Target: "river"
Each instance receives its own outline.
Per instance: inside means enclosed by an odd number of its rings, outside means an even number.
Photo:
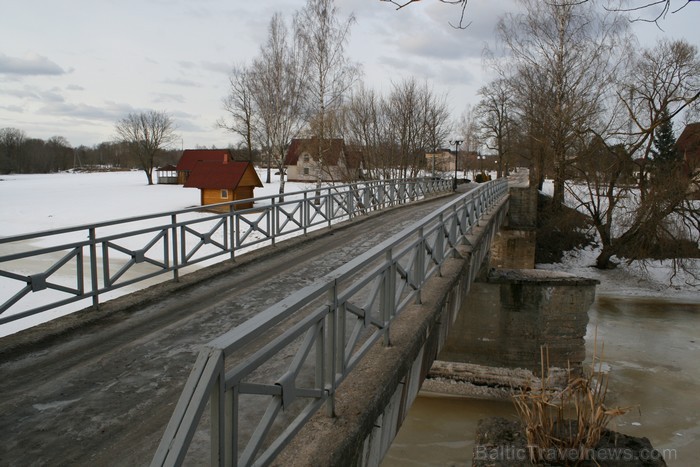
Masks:
[[[603,351],[604,369],[609,372],[608,407],[630,407],[629,412],[613,421],[610,428],[629,435],[649,438],[653,446],[663,454],[669,466],[696,466],[700,457],[700,298],[692,303],[677,303],[671,299],[600,296],[589,310],[589,321],[586,344],[590,360],[597,334],[598,354]],[[509,402],[488,401],[420,395],[415,402],[383,463],[382,467],[407,466],[470,466],[476,426],[479,419],[495,415],[513,417],[515,412]]]

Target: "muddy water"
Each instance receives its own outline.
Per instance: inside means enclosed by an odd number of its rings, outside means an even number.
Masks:
[[[609,374],[608,406],[631,407],[627,414],[616,419],[610,427],[630,435],[647,437],[663,454],[669,466],[698,466],[700,461],[700,296],[696,303],[677,303],[667,300],[620,297],[599,297],[589,312],[590,321],[586,341],[589,358],[593,351],[597,331],[598,355],[603,345],[604,368]],[[511,417],[514,413],[510,403],[420,396],[416,401],[382,465],[388,467],[412,465],[419,466],[470,465],[476,425],[480,418],[496,415]]]

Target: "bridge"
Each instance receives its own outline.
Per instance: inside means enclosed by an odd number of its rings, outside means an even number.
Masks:
[[[337,463],[349,454],[354,463],[376,463],[388,448],[490,247],[508,209],[507,181],[500,180],[454,195],[433,184],[356,189],[304,197],[294,206],[275,206],[244,222],[234,208],[227,217],[207,219],[215,226],[198,234],[187,221],[172,220],[171,225],[143,228],[135,232],[154,236],[147,249],[127,250],[129,259],[116,274],[102,268],[112,287],[135,264],[148,263],[146,253],[152,246],[181,260],[149,261],[160,272],[174,273],[174,280],[102,304],[97,298],[106,288],[70,288],[70,295],[94,301],[91,308],[0,339],[0,432],[0,458],[3,464],[128,465],[244,465],[278,463]],[[232,259],[186,275],[179,275],[179,267],[196,256],[176,241],[178,231],[196,232],[196,249],[213,245]],[[252,230],[283,233],[285,224],[305,234],[278,241],[268,239],[270,246],[236,257],[233,251],[252,237],[239,227],[242,222]],[[104,255],[117,244],[115,234],[98,238],[92,231],[86,244],[68,243],[68,262],[89,250],[91,259],[102,241]],[[13,272],[12,277],[27,282],[23,294],[48,288],[48,274],[23,277]],[[313,231],[299,220],[316,218],[323,229]],[[22,313],[28,317],[52,308],[44,304]],[[335,212],[347,217],[346,222],[334,224]],[[223,230],[223,240],[214,240],[217,229]]]

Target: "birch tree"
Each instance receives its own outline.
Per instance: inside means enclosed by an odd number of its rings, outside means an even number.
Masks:
[[[274,14],[269,25],[267,43],[261,47],[259,55],[254,61],[249,72],[250,78],[248,83],[255,112],[258,118],[260,142],[265,152],[269,154],[280,174],[280,182],[279,193],[283,195],[285,187],[284,161],[287,148],[292,138],[299,133],[304,123],[305,80],[307,71],[306,63],[298,45],[290,34],[281,14]]]
[[[325,154],[330,148],[329,140],[337,136],[338,130],[334,125],[337,121],[336,115],[349,91],[359,78],[360,74],[359,66],[349,60],[345,53],[345,49],[350,36],[350,30],[355,21],[353,14],[341,21],[334,0],[307,0],[305,7],[296,14],[294,20],[294,29],[301,46],[304,60],[308,67],[306,103],[307,119],[312,135],[318,139],[317,152],[315,156],[317,164],[317,185],[320,186]]]

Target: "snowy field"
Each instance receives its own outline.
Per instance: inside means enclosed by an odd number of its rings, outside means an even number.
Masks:
[[[185,188],[181,185],[146,185],[146,175],[141,171],[111,172],[89,173],[72,172],[53,174],[19,175],[4,175],[0,177],[0,237],[12,236],[27,233],[81,225],[142,215],[153,214],[199,206],[201,193],[196,188]],[[255,197],[261,197],[276,194],[279,189],[279,177],[273,175],[273,182],[255,190]],[[286,182],[285,192],[301,191],[313,188],[309,184]],[[265,171],[258,171],[261,180],[265,180]]]
[[[132,217],[185,209],[200,206],[200,190],[193,188],[185,188],[180,185],[147,185],[145,174],[141,171],[92,173],[70,172],[54,174],[0,175],[0,238],[36,232],[52,231],[61,228],[72,227]],[[52,311],[10,323],[0,324],[0,337],[88,306],[90,302],[83,301],[61,307],[61,311]],[[128,286],[103,295],[103,299],[111,299],[159,281],[168,280],[171,276],[164,274],[139,285]],[[62,242],[82,240],[83,231],[68,236],[32,240],[32,248],[50,247],[57,238]],[[4,303],[18,291],[18,282],[0,278],[0,303]],[[279,190],[279,177],[273,175],[271,183],[255,190],[255,197],[261,197],[277,194]],[[286,182],[285,192],[289,193],[313,188],[311,184]],[[27,275],[43,272],[47,266],[39,264],[26,267],[22,272]],[[15,252],[12,244],[0,244],[0,256]],[[198,267],[225,259],[226,255],[201,263]],[[66,270],[53,275],[52,280],[59,274],[67,275],[65,280],[75,280],[69,277],[72,271]],[[199,212],[193,212],[181,218],[189,218],[207,215]],[[22,300],[28,306],[38,306],[31,302],[32,296]],[[260,180],[265,180],[265,170],[259,172]],[[117,232],[120,227],[113,227],[111,232]]]

